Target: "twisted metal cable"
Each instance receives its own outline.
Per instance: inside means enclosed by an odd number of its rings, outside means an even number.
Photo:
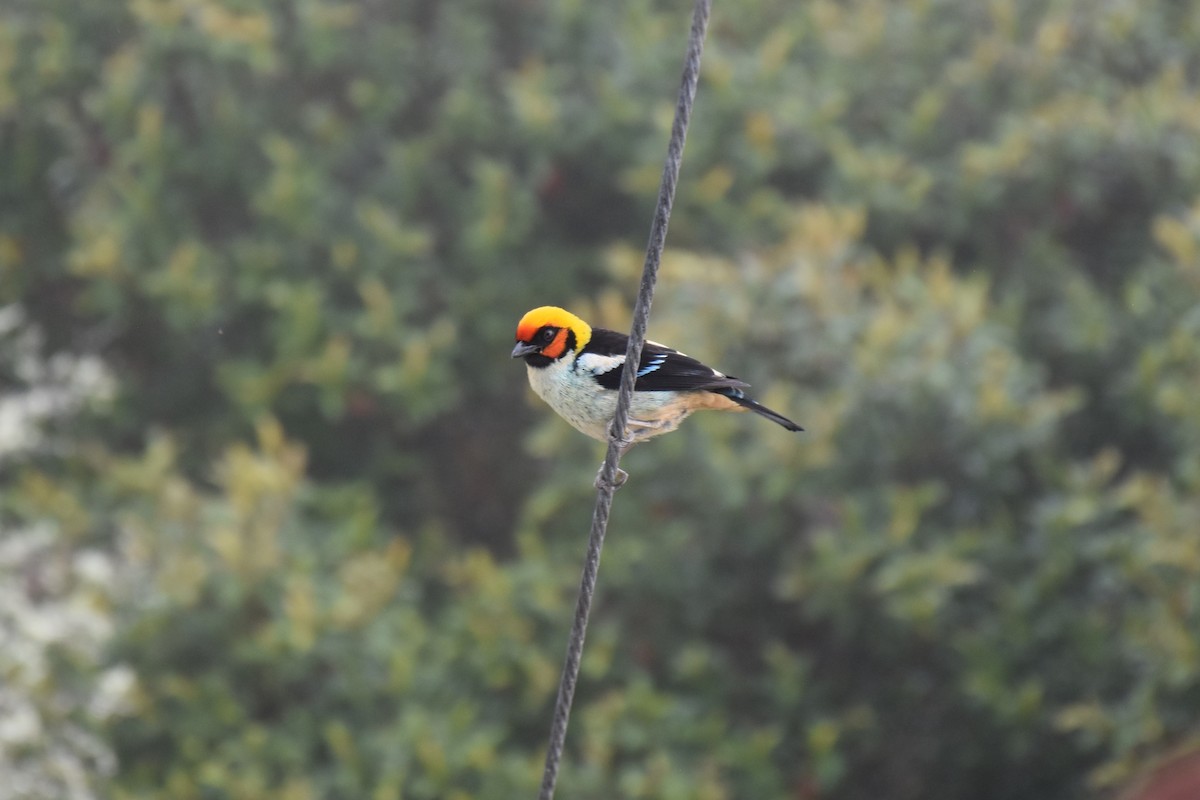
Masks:
[[[696,0],[693,13],[683,73],[654,217],[652,223],[640,287],[633,313],[633,321],[622,373],[616,410],[610,430],[607,452],[599,477],[598,492],[574,619],[557,696],[539,800],[553,800],[578,674],[603,543],[607,527],[631,400],[670,216],[699,74],[701,58],[712,0]]]

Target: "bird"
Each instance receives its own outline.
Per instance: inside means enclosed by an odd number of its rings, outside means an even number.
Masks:
[[[590,437],[606,443],[616,409],[618,393],[628,342],[628,335],[592,325],[570,312],[558,306],[541,306],[526,313],[518,323],[512,357],[524,359],[531,389],[573,427]],[[629,410],[628,425],[618,445],[622,454],[633,445],[675,430],[686,417],[698,410],[752,411],[795,433],[804,430],[800,425],[746,395],[747,383],[716,370],[679,351],[653,341],[644,342]],[[624,484],[629,474],[618,469],[614,488]],[[596,485],[599,489],[602,476],[597,473]]]

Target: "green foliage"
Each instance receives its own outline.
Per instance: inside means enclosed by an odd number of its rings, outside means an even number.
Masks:
[[[516,318],[530,306],[557,302],[611,327],[626,327],[674,97],[687,10],[656,3],[378,3],[319,0],[18,1],[0,17],[0,571],[1,764],[29,797],[200,798],[505,798],[534,794],[591,502],[597,447],[527,400],[522,368],[505,357]],[[632,480],[617,497],[560,788],[578,798],[1078,798],[1106,796],[1157,755],[1195,735],[1200,696],[1200,178],[1200,12],[1185,2],[750,1],[715,13],[650,335],[736,373],[809,430],[795,437],[753,418],[712,415],[627,457]]]
[[[122,523],[137,568],[155,599],[139,613],[115,655],[141,674],[136,710],[110,729],[125,775],[119,794],[126,797],[285,796],[449,797],[508,793],[537,779],[531,752],[508,752],[506,726],[538,710],[554,679],[553,665],[530,640],[547,611],[561,612],[558,594],[519,591],[526,581],[545,582],[542,573],[514,579],[478,550],[450,555],[435,543],[416,556],[407,537],[378,542],[378,508],[362,492],[320,492],[303,482],[304,457],[275,424],[263,424],[257,450],[234,445],[219,465],[218,493],[198,492],[176,473],[176,452],[168,441],[157,441],[142,459],[115,465],[113,485],[125,501]],[[155,488],[163,477],[175,487],[167,507]],[[460,695],[462,681],[489,689],[488,696]]]

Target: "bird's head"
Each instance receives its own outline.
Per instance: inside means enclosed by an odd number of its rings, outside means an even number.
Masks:
[[[516,333],[516,344],[512,352],[512,358],[524,358],[529,366],[546,366],[572,352],[579,352],[590,341],[592,329],[586,322],[562,308],[551,306],[544,306],[529,311],[519,322]]]

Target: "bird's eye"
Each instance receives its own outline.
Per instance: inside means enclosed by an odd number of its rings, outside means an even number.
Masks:
[[[548,343],[553,340],[557,332],[556,328],[547,327],[542,330],[539,335],[542,341]]]

